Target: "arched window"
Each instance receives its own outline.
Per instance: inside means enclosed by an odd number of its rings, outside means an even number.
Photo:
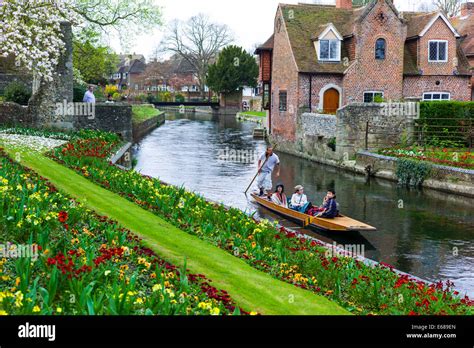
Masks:
[[[377,39],[375,47],[375,59],[381,59],[379,60],[385,59],[386,53],[386,40],[382,38],[378,38],[380,39]]]

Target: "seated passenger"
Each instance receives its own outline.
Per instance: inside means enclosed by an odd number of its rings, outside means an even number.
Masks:
[[[290,208],[293,210],[303,213],[305,213],[310,204],[307,199],[307,197],[304,193],[304,189],[303,186],[299,185],[295,187],[295,192],[292,197],[291,199]]]
[[[288,201],[286,196],[284,192],[284,186],[282,185],[278,185],[274,194],[272,195],[271,200],[274,204],[276,204],[285,208],[288,208]]]
[[[336,201],[336,194],[334,190],[329,190],[326,197],[325,198],[324,203],[322,208],[324,209],[322,212],[317,215],[319,217],[332,219],[338,216],[339,212],[338,209],[338,205]]]

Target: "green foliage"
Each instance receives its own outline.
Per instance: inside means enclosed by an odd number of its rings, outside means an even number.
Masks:
[[[436,147],[460,147],[469,146],[472,141],[472,130],[474,118],[474,102],[444,101],[436,102],[422,102],[420,106],[420,118],[417,131],[423,135],[423,144]]]
[[[86,85],[74,84],[73,91],[73,101],[76,102],[82,102],[84,97],[85,92],[87,91],[87,87]]]
[[[106,84],[110,75],[115,72],[119,61],[118,57],[109,47],[101,45],[99,42],[99,35],[91,30],[87,30],[73,40],[73,53],[74,65],[79,71],[83,80],[88,83],[95,84]]]
[[[221,93],[230,93],[245,86],[252,87],[257,87],[258,70],[258,66],[254,57],[246,52],[240,47],[231,45],[223,49],[218,58],[217,62],[209,67],[207,79],[207,83],[211,90]]]
[[[385,101],[383,97],[379,95],[375,95],[374,98],[374,103],[384,103],[384,101]]]
[[[418,187],[422,185],[431,172],[431,166],[427,163],[404,158],[398,159],[396,174],[399,180],[399,184],[406,186]]]
[[[179,93],[175,95],[175,101],[178,102],[183,102],[185,101],[185,97],[181,94]]]
[[[31,96],[31,94],[23,83],[17,82],[11,82],[5,89],[4,93],[5,101],[17,103],[21,105],[28,105],[28,102]]]
[[[328,141],[327,146],[333,150],[334,151],[336,151],[336,138],[334,137],[332,138]]]
[[[132,118],[133,122],[142,122],[159,115],[160,111],[152,106],[148,105],[133,105],[132,108]]]

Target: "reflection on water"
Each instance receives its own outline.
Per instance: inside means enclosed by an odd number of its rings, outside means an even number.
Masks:
[[[366,257],[394,265],[398,269],[431,281],[452,279],[459,290],[474,296],[474,200],[429,190],[407,190],[387,181],[374,179],[368,180],[362,176],[294,157],[277,151],[282,162],[280,179],[274,178],[274,183],[283,183],[290,194],[295,184],[302,184],[312,203],[320,204],[327,189],[332,187],[336,190],[342,213],[377,227],[378,231],[355,235],[327,234],[303,231],[329,243],[365,243]],[[251,212],[256,212],[258,216],[275,219],[290,227],[297,227],[256,205],[243,194],[256,171],[256,155],[263,153],[266,145],[264,141],[252,139],[253,123],[239,123],[232,117],[204,115],[169,116],[165,125],[155,131],[140,143],[137,170],[147,175],[157,177],[166,182],[198,192],[211,199]]]

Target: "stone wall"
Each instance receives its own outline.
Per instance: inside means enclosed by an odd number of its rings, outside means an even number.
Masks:
[[[81,116],[75,117],[74,124],[74,128],[79,129],[93,129],[111,132],[118,134],[126,141],[133,141],[132,122],[132,107],[128,104],[96,104],[95,109],[95,115],[93,118],[85,116]]]
[[[23,126],[29,126],[33,123],[27,107],[14,103],[0,103],[0,125]]]
[[[399,144],[402,136],[406,136],[408,140],[412,137],[414,119],[418,117],[416,103],[391,104],[381,103],[352,103],[338,110],[337,115],[337,152],[341,159],[353,158],[359,150],[376,150],[382,148],[395,146]],[[396,112],[396,109],[390,107],[390,105],[412,105],[412,109],[405,108],[400,112]]]
[[[24,74],[4,73],[0,73],[0,95],[3,95],[6,87],[11,83],[14,82],[18,82],[22,83],[26,86],[30,93],[31,93],[32,89],[32,76],[30,75]]]
[[[329,139],[336,137],[336,117],[332,115],[327,115],[308,113],[303,113],[300,118],[300,129],[304,137],[305,136],[319,136],[324,137]]]
[[[163,124],[165,121],[165,113],[161,113],[161,114],[157,116],[140,123],[138,123],[132,122],[133,130],[133,142],[136,143],[138,142],[152,131]]]

